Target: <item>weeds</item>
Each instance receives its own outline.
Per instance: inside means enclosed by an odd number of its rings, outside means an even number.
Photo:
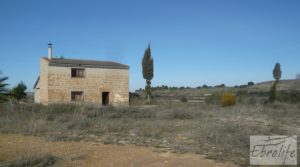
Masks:
[[[187,152],[204,154],[213,159],[226,160],[231,160],[241,164],[248,164],[249,136],[254,135],[289,134],[300,135],[300,131],[296,128],[300,126],[300,122],[299,105],[293,105],[276,102],[271,104],[260,106],[249,104],[238,104],[229,108],[223,108],[218,105],[196,104],[183,103],[174,105],[168,102],[160,102],[160,105],[154,106],[138,106],[118,108],[102,108],[98,106],[70,105],[53,105],[45,106],[33,104],[15,104],[7,106],[2,104],[0,107],[0,133],[17,133],[30,135],[45,136],[49,140],[60,141],[73,140],[71,141],[86,140],[99,141],[107,144],[122,143],[159,147],[166,147],[176,152]]]
[[[54,165],[58,158],[52,155],[48,154],[46,155],[25,155],[18,158],[17,159],[10,162],[8,162],[2,165],[0,164],[1,166],[6,167],[25,167],[23,166],[30,167],[49,167]]]

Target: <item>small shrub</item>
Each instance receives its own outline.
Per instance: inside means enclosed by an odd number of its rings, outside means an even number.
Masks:
[[[30,156],[26,155],[22,156],[17,159],[7,163],[2,166],[8,167],[18,167],[29,166],[27,167],[34,166],[40,166],[44,167],[53,166],[55,162],[56,162],[58,158],[52,155],[49,154],[45,155],[36,155]],[[2,165],[0,163],[0,165],[1,167]]]
[[[272,85],[269,96],[269,102],[273,103],[276,99],[277,89],[276,91],[277,81],[274,81],[276,82]]]
[[[73,104],[51,104],[47,107],[44,108],[49,110],[48,111],[55,114],[62,113],[72,113],[76,112],[76,111],[78,108],[79,107]]]
[[[68,122],[66,126],[69,130],[73,129],[86,130],[92,127],[92,123],[89,121],[91,120],[85,119],[81,120],[72,120]]]
[[[79,124],[79,129],[84,130],[85,130],[92,127],[92,123],[88,120],[82,120]]]
[[[241,96],[248,95],[248,91],[246,90],[241,90],[237,91],[236,95],[239,96]]]
[[[221,103],[222,107],[232,106],[236,104],[236,97],[233,95],[229,93],[224,93],[222,97],[221,98]]]
[[[277,93],[277,100],[281,102],[286,102],[295,103],[300,102],[300,91],[295,90],[292,90],[288,91],[281,91]]]
[[[257,105],[258,102],[256,98],[252,97],[250,99],[249,98],[247,103],[250,105]]]
[[[186,103],[188,101],[186,97],[181,97],[180,100],[182,103]]]
[[[74,154],[76,155],[72,155],[71,160],[71,161],[80,160],[84,160],[85,158],[85,154]]]
[[[132,105],[141,105],[143,103],[144,99],[141,98],[139,94],[135,93],[130,93],[129,96],[129,104]]]
[[[120,111],[118,112],[113,112],[109,114],[110,115],[106,117],[110,118],[121,118],[122,117],[122,113]]]
[[[14,98],[19,101],[20,100],[26,97],[26,95],[25,90],[26,92],[27,87],[22,80],[19,84],[18,82],[18,85],[12,89],[10,93],[12,96]]]
[[[219,92],[212,94],[212,95],[205,98],[206,103],[209,104],[215,104],[219,105],[220,104],[220,100],[222,96],[221,92]]]

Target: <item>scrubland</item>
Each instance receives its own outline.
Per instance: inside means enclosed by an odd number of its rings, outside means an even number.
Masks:
[[[155,147],[157,152],[193,153],[205,155],[208,158],[220,161],[230,161],[242,166],[247,166],[249,162],[249,135],[295,135],[300,136],[300,103],[293,103],[279,102],[262,104],[259,100],[254,100],[251,98],[245,98],[232,107],[223,107],[213,100],[218,98],[212,96],[206,99],[206,102],[196,102],[170,100],[163,100],[162,96],[155,99],[152,105],[138,105],[136,100],[135,104],[127,107],[105,107],[93,105],[63,104],[54,104],[46,106],[31,103],[17,104],[10,103],[2,104],[0,109],[0,133],[5,134],[18,134],[44,137],[50,141],[89,141],[98,142],[106,144],[131,145],[138,145]],[[46,155],[51,161],[53,157]]]

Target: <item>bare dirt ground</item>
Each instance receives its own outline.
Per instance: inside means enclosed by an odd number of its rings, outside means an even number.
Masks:
[[[192,166],[211,167],[226,167],[237,166],[229,163],[220,163],[210,160],[204,158],[204,156],[192,154],[177,154],[164,152],[164,153],[155,152],[153,148],[127,145],[122,146],[116,145],[105,145],[100,143],[88,142],[50,142],[41,137],[27,136],[12,134],[0,134],[0,162],[7,161],[12,161],[21,156],[33,156],[46,154],[50,154],[58,158],[57,162],[55,162],[54,166],[89,166],[121,167],[125,166],[134,167],[165,167],[169,166],[176,167],[188,167]]]

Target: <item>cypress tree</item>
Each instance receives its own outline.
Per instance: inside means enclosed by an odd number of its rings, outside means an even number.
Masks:
[[[269,100],[270,102],[274,102],[276,99],[276,90],[277,84],[278,84],[281,77],[282,72],[281,71],[281,67],[279,63],[276,63],[274,68],[273,71],[273,77],[275,80],[274,84],[272,86],[270,91]]]
[[[273,70],[273,76],[276,81],[280,81],[279,80],[281,77],[282,72],[281,71],[281,67],[279,63],[276,63],[276,64]]]
[[[145,92],[146,90],[148,100],[148,104],[150,103],[151,89],[151,81],[153,77],[153,58],[152,58],[150,45],[150,43],[145,51],[144,56],[142,60],[142,69],[143,77],[146,81]]]

